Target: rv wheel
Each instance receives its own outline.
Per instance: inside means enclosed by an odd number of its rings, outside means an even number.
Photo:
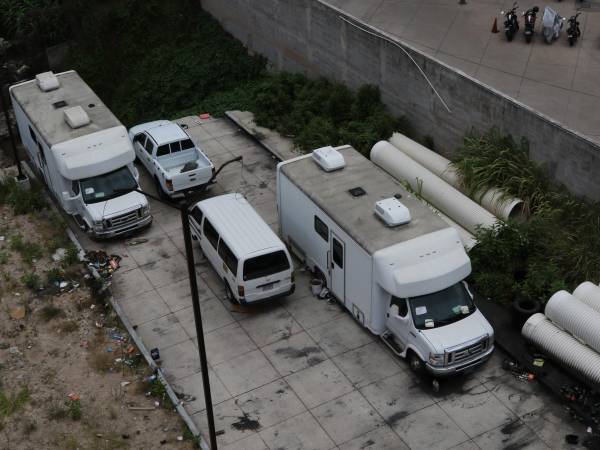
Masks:
[[[423,369],[424,365],[423,361],[419,358],[417,354],[412,351],[409,351],[407,357],[407,361],[408,359],[409,366],[413,372],[420,373]]]

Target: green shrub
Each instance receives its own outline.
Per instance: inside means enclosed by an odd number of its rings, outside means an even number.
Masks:
[[[50,304],[43,306],[40,311],[41,316],[43,320],[47,322],[58,317],[64,316],[65,314],[63,310]]]
[[[53,285],[58,282],[63,281],[64,277],[64,273],[61,269],[57,268],[52,268],[47,271],[46,272],[46,279],[48,284]]]
[[[66,405],[69,417],[73,420],[77,421],[81,419],[82,415],[81,405],[81,401],[79,399],[73,400],[69,399],[66,403]]]
[[[79,250],[76,245],[71,242],[65,247],[65,255],[63,261],[63,265],[66,267],[72,266],[80,262],[79,255]]]
[[[10,416],[17,411],[22,408],[25,404],[30,398],[30,393],[28,387],[24,386],[14,395],[9,397],[0,389],[0,417],[6,417]]]
[[[42,257],[43,253],[42,248],[39,244],[32,242],[23,240],[23,236],[20,234],[16,234],[10,238],[9,244],[11,249],[18,252],[27,264],[32,265],[34,261]]]
[[[24,274],[21,278],[21,282],[27,287],[32,290],[35,291],[39,290],[41,285],[39,276],[34,272],[29,272]]]
[[[32,180],[30,189],[21,189],[13,177],[0,179],[0,204],[7,204],[12,207],[14,214],[19,215],[27,214],[36,212],[46,208],[47,204],[42,187],[37,183]]]

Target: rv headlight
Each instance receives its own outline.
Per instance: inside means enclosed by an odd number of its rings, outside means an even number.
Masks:
[[[429,363],[433,366],[442,366],[444,363],[444,355],[442,354],[436,354],[430,353],[429,356]]]
[[[92,223],[93,227],[96,228],[101,228],[105,225],[104,224],[102,219],[98,220],[93,220]]]
[[[149,215],[150,212],[150,208],[149,204],[145,204],[147,205],[142,206],[141,210],[142,216],[145,216]]]

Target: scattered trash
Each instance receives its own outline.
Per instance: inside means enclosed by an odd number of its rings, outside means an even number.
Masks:
[[[112,347],[107,347],[106,352],[110,353],[114,352],[113,351]]]
[[[94,268],[102,278],[110,278],[114,272],[119,268],[121,257],[117,255],[109,255],[103,251],[90,251],[85,254],[85,257],[89,267]]]
[[[0,236],[0,242],[5,240],[5,236]]]
[[[130,354],[134,352],[135,351],[135,347],[133,345],[129,345],[126,350],[126,353]]]
[[[593,432],[592,427],[590,427],[588,426],[586,430],[588,432],[586,433],[591,433]]]
[[[158,348],[154,348],[150,350],[150,354],[153,360],[157,361],[160,360],[160,355],[159,350]]]
[[[537,367],[543,367],[545,362],[545,360],[541,358],[535,358],[533,361],[533,365]]]
[[[90,307],[91,310],[94,310],[96,306],[95,304],[92,304]]]
[[[9,349],[9,354],[14,355],[22,355],[21,351],[15,346],[11,346]]]
[[[52,256],[53,261],[58,262],[62,261],[65,257],[66,253],[66,249],[64,248],[58,248],[54,253]]]
[[[157,409],[160,405],[160,402],[159,401],[156,401],[155,400],[154,405]]]
[[[203,120],[207,120],[211,118],[211,115],[208,113],[203,113],[199,115],[199,118]]]
[[[12,319],[16,320],[20,320],[25,318],[26,312],[25,306],[21,305],[16,305],[18,306],[11,307],[9,310],[9,314]]]
[[[68,398],[72,401],[76,401],[80,400],[80,395],[79,395],[75,393],[70,393],[69,395],[68,393]]]
[[[129,381],[123,381],[120,383],[121,387],[125,387],[130,384],[132,383]]]
[[[72,292],[77,289],[80,285],[79,283],[74,281],[61,280],[57,280],[53,282],[54,287],[61,293],[68,292]]]
[[[152,411],[156,409],[152,407],[135,407],[129,406],[128,409],[134,411]]]
[[[84,341],[86,340],[80,342],[80,347],[84,348],[88,348],[88,341]]]
[[[150,375],[152,376],[148,376],[143,379],[144,382],[149,383],[154,382],[157,378],[157,376],[155,375]]]
[[[137,238],[139,239],[134,239],[127,242],[126,243],[127,246],[133,246],[140,245],[140,244],[148,242],[148,239],[142,238]]]
[[[115,363],[120,363],[124,360],[121,358],[116,358],[115,361]]]
[[[100,329],[101,328],[103,328],[103,324],[97,321],[96,320],[95,325],[96,327]]]
[[[327,287],[323,287],[318,295],[318,299],[321,300],[330,299],[331,297],[329,289]]]
[[[183,436],[177,436],[177,441],[183,441]]]

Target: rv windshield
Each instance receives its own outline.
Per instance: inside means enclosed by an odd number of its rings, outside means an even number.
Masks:
[[[126,166],[114,171],[93,177],[80,180],[80,184],[84,202],[88,204],[104,201],[123,195],[137,188],[137,183],[130,171]]]
[[[443,326],[457,321],[469,315],[474,312],[476,308],[470,295],[464,283],[460,282],[443,290],[429,294],[417,297],[409,298],[410,307],[414,323],[417,329],[424,329]]]

